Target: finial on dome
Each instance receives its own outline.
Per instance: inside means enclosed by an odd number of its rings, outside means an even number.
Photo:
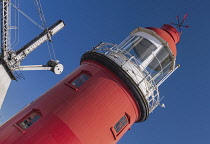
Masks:
[[[182,24],[186,21],[188,14],[187,12],[182,19],[181,21],[179,16],[176,16],[176,18],[178,21],[178,23],[176,24],[172,22],[170,25],[174,25],[176,29],[178,29],[180,34],[182,34],[181,26],[182,27],[188,28],[190,26],[188,25],[184,25]]]

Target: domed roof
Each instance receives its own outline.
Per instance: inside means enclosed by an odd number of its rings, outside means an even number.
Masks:
[[[164,24],[161,28],[149,27],[145,28],[148,29],[152,30],[156,33],[167,42],[170,47],[171,50],[175,57],[176,57],[177,54],[176,45],[180,40],[180,34],[173,26],[166,24]]]

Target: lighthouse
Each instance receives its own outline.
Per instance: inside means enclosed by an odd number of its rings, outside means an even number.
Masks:
[[[88,52],[84,53],[81,59],[79,67],[53,87],[42,95],[37,99],[29,104],[18,113],[0,127],[0,143],[3,144],[90,144],[116,144],[125,133],[130,129],[133,124],[145,121],[157,106],[161,105],[158,87],[177,69],[176,62],[177,51],[176,46],[180,39],[180,34],[172,25],[164,24],[161,28],[149,27],[144,28],[139,27],[132,31],[128,37],[118,45],[109,43],[101,43]]]

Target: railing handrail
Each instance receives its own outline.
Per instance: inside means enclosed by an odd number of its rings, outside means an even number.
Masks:
[[[122,48],[115,44],[107,43],[100,43],[100,44],[95,47],[94,47],[92,51],[95,51],[105,55],[105,56],[110,57],[108,56],[112,53],[116,54],[120,54],[126,57],[127,59],[124,63],[119,66],[123,67],[127,62],[132,60],[133,64],[135,64],[135,69],[136,67],[139,71],[140,74],[140,72],[142,73],[143,71],[144,77],[141,81],[145,81],[145,80],[149,83],[146,83],[147,90],[148,90],[146,94],[145,95],[145,100],[146,98],[148,105],[150,114],[159,104],[160,106],[160,98],[158,89],[158,85],[155,82],[153,78],[149,72],[144,68],[142,71],[142,68],[140,66],[141,62],[131,54],[127,51],[122,50]],[[142,74],[141,75],[142,77]],[[138,85],[139,87],[139,84]]]

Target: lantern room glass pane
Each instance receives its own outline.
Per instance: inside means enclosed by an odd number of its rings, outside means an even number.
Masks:
[[[131,56],[134,56],[136,58],[131,60],[140,67],[142,71],[147,72],[145,73],[149,72],[149,73],[152,77],[152,78],[157,84],[172,68],[172,58],[170,54],[170,51],[168,47],[164,47],[161,43],[155,43],[155,41],[153,41],[153,42],[146,38],[140,36],[135,35],[128,37],[126,40],[119,45],[120,46],[123,53],[126,57],[131,58]],[[138,60],[138,63],[136,63],[136,60]]]
[[[146,58],[152,54],[152,52],[156,50],[157,48],[154,44],[147,39],[142,37],[137,36],[133,36],[125,42],[123,42],[125,43],[121,46],[125,54],[127,54],[127,52],[128,52],[141,62],[143,62]]]
[[[134,45],[135,47],[135,44],[142,38],[138,36],[131,36],[131,37],[127,39],[123,42],[121,43],[123,44],[119,45],[122,49],[122,50],[126,52],[130,50],[130,48],[131,50]]]
[[[153,43],[148,40],[144,38],[142,38],[140,42],[133,47],[134,48],[130,50],[130,53],[133,55],[142,62],[149,57],[152,53],[152,52],[156,50],[157,48]]]
[[[169,53],[167,52],[165,48],[162,48],[156,56],[151,62],[149,65],[150,68],[156,71],[159,71],[163,68],[171,61]]]
[[[167,51],[165,47],[163,47],[157,54],[155,57],[150,63],[147,68],[147,69],[150,73],[154,79],[156,83],[158,82],[169,72],[171,68],[172,62],[169,52]]]

